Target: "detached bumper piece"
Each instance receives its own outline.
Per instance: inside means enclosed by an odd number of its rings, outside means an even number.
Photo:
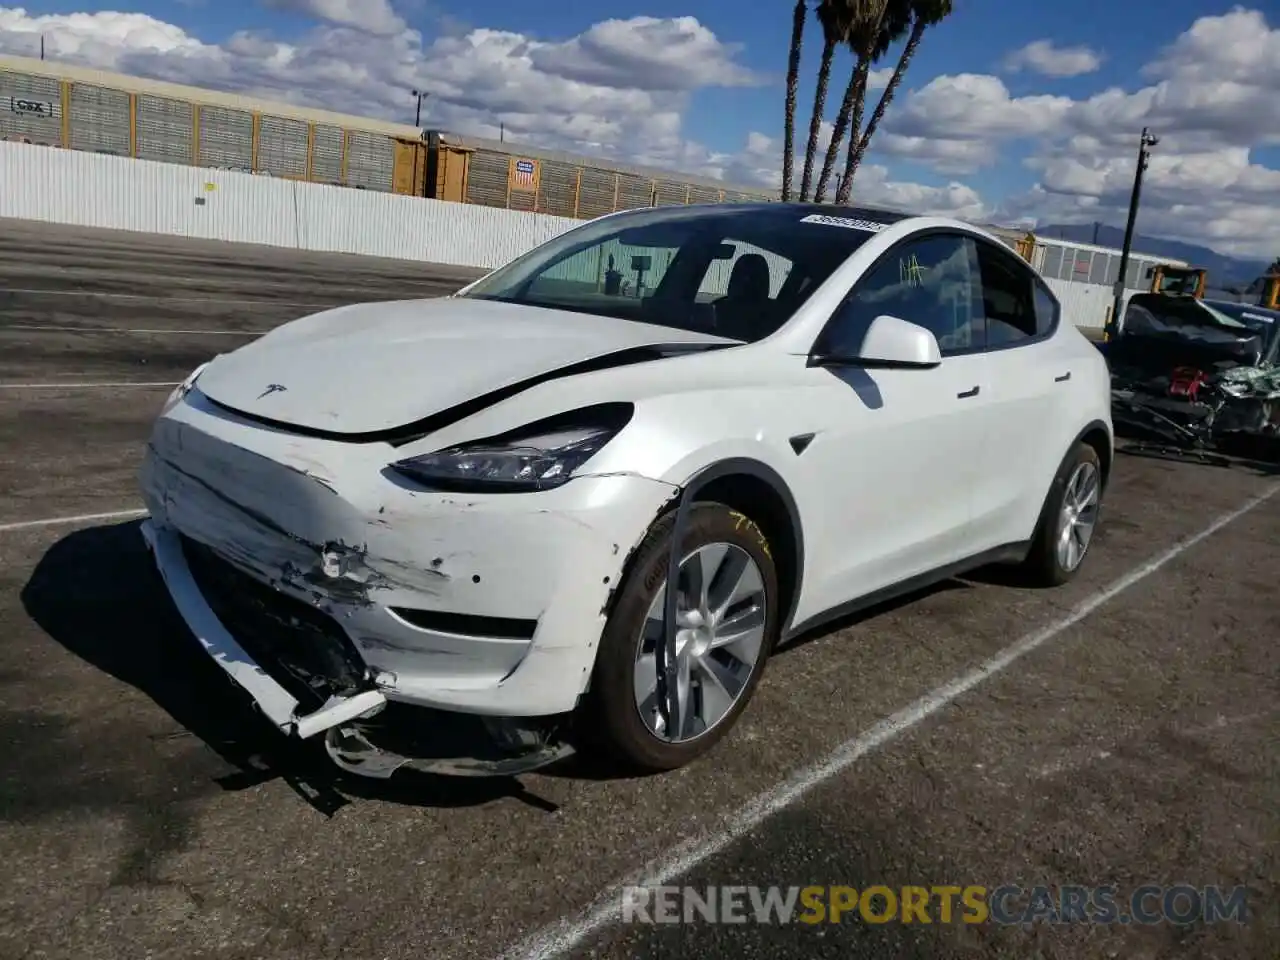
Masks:
[[[276,590],[244,572],[202,544],[146,520],[141,530],[178,611],[203,648],[281,731],[305,739],[324,733],[325,748],[336,766],[358,775],[385,779],[401,768],[463,776],[509,776],[546,766],[572,754],[573,748],[559,739],[561,723],[557,718],[503,720],[391,703],[339,623],[319,609]]]
[[[567,717],[529,718],[498,718],[454,713],[394,703],[375,717],[343,724],[328,731],[324,745],[332,761],[346,771],[367,777],[386,778],[403,768],[436,775],[475,777],[511,776],[531,772],[567,758],[576,751],[561,735],[570,725]]]

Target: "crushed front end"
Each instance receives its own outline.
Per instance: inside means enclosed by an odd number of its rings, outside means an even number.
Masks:
[[[1129,448],[1180,453],[1220,463],[1231,459],[1280,460],[1280,321],[1280,313],[1235,305],[1206,304],[1193,298],[1150,294],[1132,297],[1121,334],[1109,343],[1106,352],[1112,379],[1113,417],[1119,434],[1137,442]]]
[[[608,605],[631,549],[674,493],[670,486],[635,476],[580,476],[556,489],[526,495],[441,493],[416,487],[386,468],[397,454],[378,444],[354,444],[294,435],[256,425],[216,406],[194,389],[168,405],[153,429],[142,471],[141,487],[150,515],[142,529],[170,596],[197,641],[278,729],[301,740],[322,736],[329,755],[340,768],[365,776],[385,777],[404,767],[460,775],[506,775],[546,766],[572,752],[569,721],[589,678]]]

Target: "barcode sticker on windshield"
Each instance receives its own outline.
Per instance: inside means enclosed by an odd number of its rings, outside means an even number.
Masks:
[[[817,214],[813,214],[802,218],[801,223],[816,223],[874,232],[881,232],[887,228],[886,224],[860,219]]]

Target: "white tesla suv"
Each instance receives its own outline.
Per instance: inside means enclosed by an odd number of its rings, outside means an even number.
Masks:
[[[747,706],[775,644],[884,597],[993,562],[1020,563],[1037,582],[1057,585],[1076,574],[1089,547],[1113,455],[1108,372],[1100,352],[1062,316],[1058,301],[1032,268],[992,235],[962,222],[865,210],[773,203],[653,208],[606,216],[569,231],[447,298],[346,306],[296,320],[198,369],[168,400],[150,438],[141,482],[150,514],[143,530],[174,603],[200,643],[282,732],[322,740],[334,762],[353,772],[384,777],[403,766],[483,775],[527,771],[589,746],[642,771],[673,769],[710,749]]]

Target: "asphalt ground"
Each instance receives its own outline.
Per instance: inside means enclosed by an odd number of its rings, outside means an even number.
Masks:
[[[658,957],[1261,958],[1276,958],[1280,869],[1280,605],[1276,600],[1280,511],[1277,476],[1122,455],[1090,559],[1078,580],[1054,592],[1022,589],[995,572],[946,584],[794,644],[776,655],[753,704],[713,756],[668,776],[619,780],[579,763],[513,780],[457,780],[409,775],[384,783],[347,778],[268,732],[188,636],[157,585],[132,517],[141,448],[168,386],[208,357],[307,311],[355,300],[445,294],[469,276],[416,264],[70,230],[0,221],[0,860],[0,958],[314,960],[318,958]],[[1247,923],[1035,925],[944,923],[869,923],[854,913],[839,924],[621,924],[619,883],[639,876],[698,888],[744,886],[1116,885],[1120,903],[1141,884],[1249,887]],[[37,525],[87,513],[113,516]]]

